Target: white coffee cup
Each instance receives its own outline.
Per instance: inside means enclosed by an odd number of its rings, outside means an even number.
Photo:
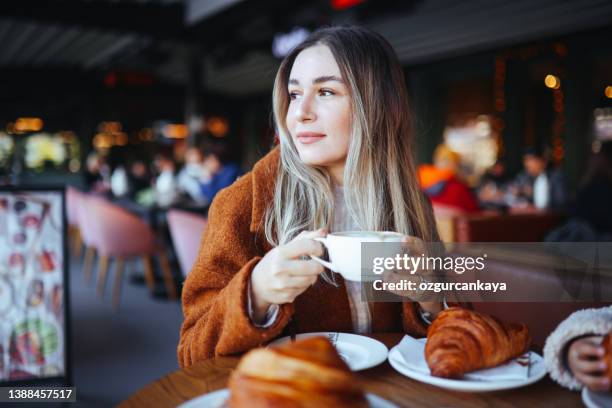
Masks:
[[[324,260],[311,254],[311,258],[333,271],[342,275],[345,280],[358,282],[362,281],[361,264],[361,244],[365,242],[400,242],[404,235],[400,233],[388,231],[379,232],[375,231],[346,231],[331,233],[324,237],[313,238],[320,242],[327,248],[330,260],[330,262]]]

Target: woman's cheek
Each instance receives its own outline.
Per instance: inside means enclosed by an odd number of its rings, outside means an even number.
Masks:
[[[295,126],[295,122],[293,120],[289,119],[288,118],[285,122],[285,126],[287,126],[287,129],[291,135],[293,134],[293,130]]]

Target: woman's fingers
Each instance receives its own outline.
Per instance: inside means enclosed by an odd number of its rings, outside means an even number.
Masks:
[[[403,247],[407,249],[410,255],[414,255],[419,256],[425,252],[425,245],[424,241],[417,237],[412,236],[408,235],[404,235],[402,239]]]
[[[308,255],[322,256],[324,252],[323,245],[311,238],[326,236],[327,232],[324,228],[316,231],[303,231],[290,242],[276,248],[267,254],[254,269],[251,279],[254,297],[262,299],[269,304],[281,304],[293,302],[295,298],[305,291],[311,285],[316,282],[318,275],[323,271],[323,267],[317,262],[312,260],[304,260],[298,259]]]
[[[598,375],[592,375],[579,372],[575,374],[576,379],[582,383],[591,390],[596,391],[608,391],[610,388],[610,382],[608,378],[604,376]]]
[[[288,276],[317,276],[324,271],[324,267],[316,261],[312,260],[290,260],[285,262],[284,270],[286,271]]]
[[[595,360],[577,359],[574,363],[573,369],[577,372],[584,373],[599,373],[603,372],[606,368],[606,363],[602,360]]]
[[[593,343],[584,339],[579,340],[573,349],[574,353],[575,353],[577,358],[582,359],[594,358],[598,358],[604,355],[604,351],[602,346]]]
[[[568,361],[570,368],[576,379],[592,390],[597,391],[607,391],[610,387],[610,382],[606,375],[602,375],[608,367],[603,357],[604,353],[603,347],[598,344],[599,337],[587,337],[589,338],[578,339],[571,344],[568,356]]]
[[[316,231],[312,231],[298,235],[295,239],[279,248],[279,251],[282,257],[288,259],[294,259],[304,255],[310,255],[321,256],[323,253],[323,245],[319,242],[311,238],[326,236],[325,230],[321,229]]]
[[[427,244],[420,238],[408,235],[404,235],[401,241],[403,249],[409,257],[419,257],[422,255],[428,254],[432,248],[427,246]],[[422,275],[427,275],[434,278],[434,271],[430,269],[425,265],[421,265],[423,266],[415,273]]]
[[[320,228],[320,229],[312,231],[308,231],[306,230],[299,233],[293,240],[301,239],[306,238],[322,237],[326,235],[327,235],[327,229],[325,228]]]

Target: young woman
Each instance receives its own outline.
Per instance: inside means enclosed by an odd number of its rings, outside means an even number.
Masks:
[[[426,333],[428,319],[442,308],[439,303],[369,303],[361,301],[359,285],[326,271],[308,256],[323,254],[322,244],[312,239],[330,232],[346,230],[395,231],[405,234],[407,241],[414,242],[416,236],[427,243],[438,239],[431,209],[418,187],[413,156],[413,137],[405,81],[401,66],[391,46],[380,35],[362,28],[333,27],[319,30],[290,53],[282,62],[276,77],[273,94],[273,108],[280,144],[254,166],[253,170],[219,193],[210,207],[208,227],[202,238],[200,254],[184,285],[183,296],[184,319],[178,351],[179,365],[187,366],[215,355],[224,355],[242,352],[290,332],[335,331],[366,333],[384,331],[402,331],[421,336]]]

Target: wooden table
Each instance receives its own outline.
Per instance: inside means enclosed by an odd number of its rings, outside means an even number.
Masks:
[[[401,407],[553,407],[583,407],[579,393],[569,391],[557,385],[548,376],[536,383],[520,389],[481,393],[469,393],[450,391],[418,382],[401,375],[386,362],[379,366],[356,373],[365,381],[367,391],[377,394],[395,403]],[[239,357],[217,357],[202,362],[185,369],[178,370],[144,387],[119,405],[122,407],[173,407],[202,394],[227,387],[228,377],[239,361]],[[380,333],[370,336],[383,342],[390,348],[398,343],[404,335],[397,333]]]

